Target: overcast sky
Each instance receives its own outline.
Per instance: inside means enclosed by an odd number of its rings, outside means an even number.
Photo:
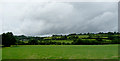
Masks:
[[[0,33],[6,32],[10,31],[17,35],[19,34],[30,35],[35,35],[52,34],[61,34],[74,33],[91,32],[97,32],[104,31],[102,32],[114,31],[118,31],[118,9],[117,2],[81,2],[60,2],[62,3],[55,2],[51,2],[31,3],[27,2],[29,3],[5,3],[1,4],[2,6],[2,13],[0,10],[0,12],[3,15],[0,15],[0,21],[2,21],[2,26],[0,25],[2,28],[2,30]]]

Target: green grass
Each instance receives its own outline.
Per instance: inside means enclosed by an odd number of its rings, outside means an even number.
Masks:
[[[74,41],[70,40],[52,40],[52,42],[59,42],[64,43],[62,42],[68,43],[72,43]]]
[[[118,55],[118,45],[28,45],[24,46],[26,45],[20,45],[22,46],[12,47],[7,47],[2,49],[3,53],[2,58],[5,59],[117,59]]]
[[[2,48],[0,46],[0,61],[2,60]]]
[[[77,37],[82,38],[86,38],[90,36],[86,35],[80,35]]]

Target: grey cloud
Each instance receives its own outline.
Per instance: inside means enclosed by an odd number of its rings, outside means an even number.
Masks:
[[[12,31],[16,34],[34,35],[45,34],[55,34],[66,33],[70,33],[77,32],[75,33],[86,32],[94,32],[105,31],[103,32],[110,31],[115,31],[119,30],[116,28],[118,27],[117,20],[117,3],[100,3],[92,2],[94,3],[89,2],[85,3],[81,2],[71,3],[60,3],[51,2],[47,3],[41,3],[31,4],[32,3],[23,4],[3,4],[7,6],[4,7],[8,7],[10,8],[4,8],[4,10],[5,10],[3,14],[4,14],[4,27],[3,25],[4,32],[8,31]],[[11,11],[6,11],[9,10]],[[10,7],[8,6],[10,5]],[[15,5],[17,6],[14,6]],[[5,13],[6,12],[8,13]]]

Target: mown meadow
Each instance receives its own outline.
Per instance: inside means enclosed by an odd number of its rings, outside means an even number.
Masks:
[[[1,50],[3,51],[2,54],[2,59],[118,59],[118,45],[116,44],[112,45],[22,45],[7,47],[5,47]]]

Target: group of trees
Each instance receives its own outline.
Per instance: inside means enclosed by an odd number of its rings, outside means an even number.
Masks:
[[[17,41],[16,40],[16,39],[12,33],[13,32],[9,32],[7,33],[3,33],[2,36],[2,45],[6,47],[9,47],[11,45],[15,45]]]
[[[119,39],[120,41],[120,36],[117,36],[120,34],[117,32],[110,32],[106,33],[100,32],[95,34],[93,33],[85,33],[81,34],[83,33],[77,34],[75,33],[67,35],[54,35],[49,38],[47,37],[34,37],[28,36],[30,37],[22,35],[20,36],[15,36],[11,33],[13,32],[9,32],[7,33],[3,33],[2,36],[2,45],[6,47],[9,47],[11,45],[90,45],[105,44],[118,44],[120,43]],[[64,42],[58,42],[56,41],[58,40],[70,40],[74,41],[72,43]],[[88,37],[79,38],[80,34],[81,36],[83,35],[87,35]],[[108,38],[103,38],[103,37],[107,37]],[[51,41],[53,40],[57,40],[55,41]],[[25,42],[28,41],[27,43]],[[92,40],[93,39],[95,40]]]

